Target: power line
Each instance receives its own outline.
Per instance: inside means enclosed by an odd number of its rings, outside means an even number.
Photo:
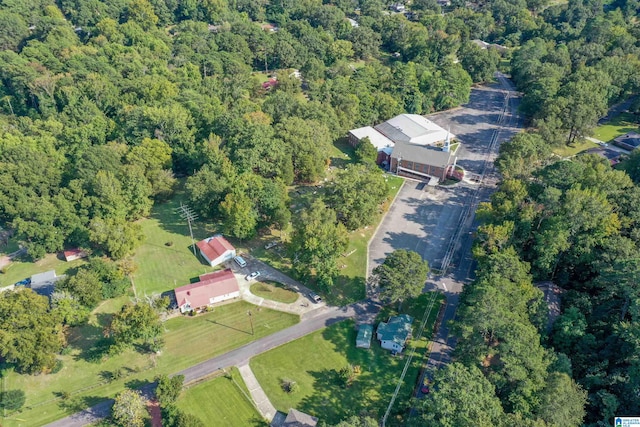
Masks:
[[[193,209],[186,205],[181,202],[180,206],[178,209],[179,214],[181,218],[187,220],[192,241],[192,245],[194,256],[196,256],[196,247],[192,229],[192,222],[199,218],[197,215],[193,210]]]
[[[405,376],[415,354],[417,346],[414,346],[406,362],[397,384],[396,388],[382,420],[382,426],[385,427],[386,423],[402,385],[404,381]],[[418,333],[414,340],[417,342],[421,339],[422,335],[438,294],[439,293],[433,291],[429,305],[425,309]]]

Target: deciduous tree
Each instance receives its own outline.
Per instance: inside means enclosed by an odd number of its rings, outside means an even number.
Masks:
[[[381,289],[381,295],[392,302],[401,304],[405,299],[417,297],[421,294],[425,284],[429,270],[428,264],[417,252],[399,249],[388,255],[383,263],[375,268],[373,272]]]
[[[146,399],[137,391],[127,389],[121,392],[116,396],[112,411],[112,419],[118,426],[125,427],[140,427],[144,426],[146,414]]]

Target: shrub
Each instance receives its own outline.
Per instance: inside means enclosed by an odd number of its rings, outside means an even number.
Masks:
[[[281,387],[284,392],[288,394],[294,393],[298,391],[299,390],[299,386],[297,382],[287,378],[283,378],[281,381]]]
[[[59,372],[63,367],[63,362],[60,360],[56,360],[56,361],[52,369],[51,370],[51,374],[55,374]]]
[[[173,241],[169,241],[165,243],[165,246],[169,247],[173,246],[174,242]]]
[[[26,400],[25,394],[23,390],[15,389],[17,390],[9,390],[0,394],[0,407],[8,411],[16,411],[22,408]]]

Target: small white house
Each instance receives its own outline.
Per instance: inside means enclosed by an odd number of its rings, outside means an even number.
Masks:
[[[377,338],[381,343],[382,348],[399,353],[403,351],[407,341],[410,337],[412,332],[412,326],[413,318],[406,314],[401,315],[389,318],[388,322],[380,322],[377,329]]]
[[[202,256],[212,267],[223,263],[232,259],[236,256],[236,249],[221,235],[216,235],[200,241],[196,244]]]

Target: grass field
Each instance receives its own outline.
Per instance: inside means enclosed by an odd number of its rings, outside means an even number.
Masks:
[[[599,145],[593,142],[586,140],[575,144],[567,146],[566,144],[561,147],[557,147],[553,149],[554,153],[562,158],[571,157],[581,152],[592,148],[599,147]]]
[[[334,424],[349,416],[366,412],[380,419],[386,409],[406,360],[408,348],[402,356],[393,356],[381,348],[375,338],[369,350],[355,348],[356,329],[353,321],[344,321],[253,358],[250,363],[257,378],[276,409],[286,413],[290,407],[318,416],[327,424]],[[416,383],[423,358],[416,356],[424,354],[430,336],[437,316],[440,298],[433,306],[422,340],[410,342],[419,350],[407,373],[393,412],[403,414]],[[361,366],[362,371],[348,389],[341,385],[337,377],[337,372],[348,363]],[[411,314],[417,319],[413,328],[419,324],[431,294],[426,294],[413,301],[406,303],[403,312]],[[285,393],[281,387],[281,379],[289,379],[298,382],[299,390],[290,394]],[[403,425],[403,420],[394,416],[389,425]],[[389,307],[380,315],[384,321],[393,310]]]
[[[201,419],[206,426],[217,427],[244,427],[251,426],[256,427],[269,425],[261,417],[253,405],[247,389],[237,369],[233,368],[230,372],[230,376],[221,376],[186,389],[177,402],[177,406],[186,412],[194,415]]]
[[[62,259],[58,258],[59,254],[49,254],[40,260],[34,262],[18,259],[15,260],[5,268],[4,273],[0,273],[0,288],[10,285],[16,282],[32,276],[34,274],[51,270],[55,270],[57,275],[64,275],[68,270],[76,268],[85,263],[83,259],[67,262]]]
[[[40,376],[19,375],[8,371],[4,380],[4,390],[22,389],[26,392],[27,400],[24,410],[10,419],[0,419],[2,427],[43,425],[67,414],[89,406],[107,397],[111,397],[126,386],[135,387],[152,380],[156,375],[163,373],[173,373],[295,324],[300,320],[297,316],[254,306],[245,302],[239,302],[218,307],[211,313],[190,317],[182,316],[165,321],[165,345],[161,355],[141,354],[131,350],[103,361],[95,360],[94,355],[98,353],[103,328],[108,324],[111,317],[128,299],[124,297],[117,300],[109,300],[95,311],[89,324],[70,331],[70,353],[59,358],[63,361],[63,369],[55,374]],[[111,382],[112,372],[123,371],[123,378]],[[252,310],[254,336],[247,317],[247,310]],[[62,392],[70,392],[71,398],[64,400],[59,398]]]
[[[134,258],[138,268],[133,277],[138,295],[160,293],[189,283],[200,275],[213,270],[210,266],[204,263],[199,256],[194,256],[188,226],[185,220],[181,219],[177,211],[180,205],[185,199],[184,189],[180,188],[171,200],[153,207],[150,218],[142,220],[141,224],[145,238],[144,242],[136,251]],[[215,225],[209,224],[201,220],[196,220],[193,224],[194,239],[197,241],[215,234]]]
[[[605,124],[597,127],[594,131],[594,137],[602,141],[608,142],[621,135],[634,131],[639,132],[639,117],[629,113],[622,113],[612,118],[612,120]]]
[[[286,289],[282,284],[275,282],[258,282],[251,285],[250,290],[252,294],[267,299],[288,304],[293,303],[298,299],[299,295],[295,292]]]

